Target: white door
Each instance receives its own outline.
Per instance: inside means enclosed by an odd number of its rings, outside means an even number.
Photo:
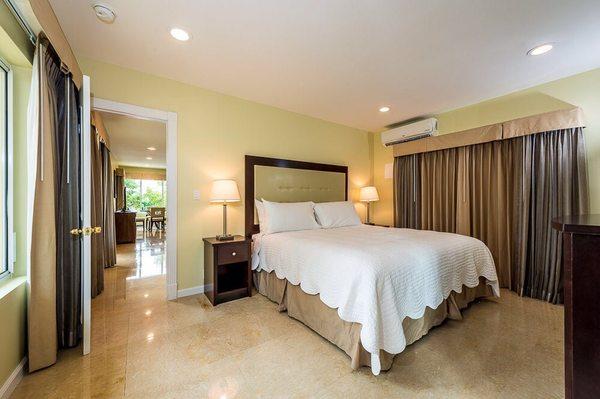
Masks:
[[[91,233],[91,192],[91,144],[90,135],[91,123],[90,119],[91,115],[90,96],[90,78],[84,75],[81,93],[82,115],[81,120],[82,124],[81,131],[81,182],[80,186],[81,192],[80,198],[81,202],[81,217],[83,229],[81,255],[82,302],[83,348],[83,354],[86,355],[90,353],[91,332]]]

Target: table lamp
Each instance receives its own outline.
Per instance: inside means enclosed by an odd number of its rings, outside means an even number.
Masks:
[[[372,186],[369,186],[360,188],[360,202],[366,202],[366,208],[367,212],[366,217],[366,224],[371,224],[370,219],[370,203],[379,200],[378,193],[376,187]]]
[[[213,181],[211,189],[209,201],[212,203],[222,203],[223,207],[223,234],[215,236],[218,241],[224,241],[233,240],[233,235],[227,233],[227,203],[240,202],[240,194],[235,180],[225,179]]]

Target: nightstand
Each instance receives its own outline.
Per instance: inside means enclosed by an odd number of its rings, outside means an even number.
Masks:
[[[250,261],[251,241],[242,236],[235,236],[233,240],[227,241],[220,241],[213,237],[203,239],[204,243],[204,274],[205,294],[213,305],[214,305],[248,296],[251,296],[251,270]]]

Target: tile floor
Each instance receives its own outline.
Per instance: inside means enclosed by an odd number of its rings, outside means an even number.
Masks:
[[[501,299],[484,301],[464,310],[464,321],[449,321],[437,328],[397,357],[391,370],[375,378],[367,368],[352,372],[348,356],[301,324],[277,312],[274,304],[260,295],[212,307],[203,296],[186,297],[168,303],[165,298],[164,254],[164,237],[155,236],[129,247],[119,248],[119,267],[107,270],[105,291],[93,301],[92,353],[83,358],[78,348],[61,352],[57,365],[24,377],[12,398],[206,398],[280,398],[284,397],[319,398],[373,397],[400,398],[563,398],[562,307],[520,297],[503,289]]]

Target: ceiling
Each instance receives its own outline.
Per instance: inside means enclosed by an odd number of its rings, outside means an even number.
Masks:
[[[103,121],[109,137],[111,153],[119,165],[156,168],[166,168],[166,125],[161,122],[139,119],[127,116],[104,112],[100,112]],[[155,151],[148,150],[147,147],[156,147]],[[147,160],[146,157],[151,157],[153,160]]]
[[[105,0],[117,11],[117,19],[110,26],[97,20],[91,7],[92,2],[84,0],[49,0],[76,54],[193,84],[205,88],[350,126],[376,131],[398,121],[460,107],[600,66],[600,0],[477,0],[383,0],[373,1],[351,0],[221,0]],[[551,41],[556,45],[550,53],[537,57],[525,56],[529,48]],[[188,30],[193,37],[187,42],[176,42],[168,33],[174,25]],[[386,114],[377,112],[384,104],[393,108]]]

